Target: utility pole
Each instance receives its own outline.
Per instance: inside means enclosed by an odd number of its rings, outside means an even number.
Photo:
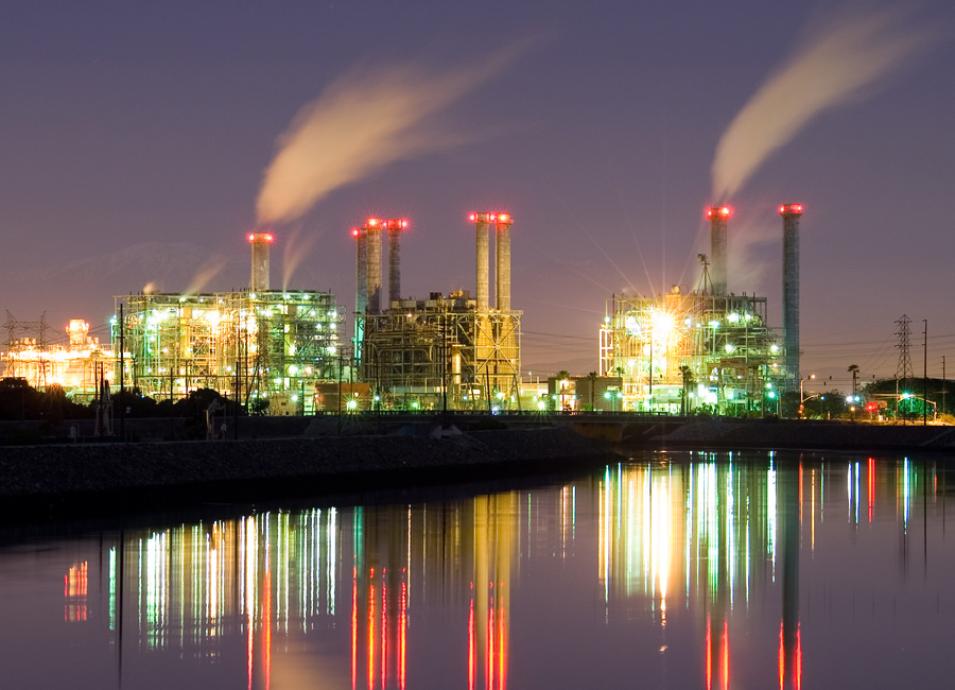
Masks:
[[[120,437],[123,442],[126,438],[125,425],[126,410],[125,391],[125,359],[124,355],[125,351],[125,318],[124,305],[121,301],[120,306],[119,324],[120,328],[119,340],[120,344],[120,355],[119,359],[120,363],[120,403],[119,407],[120,419]]]
[[[946,358],[943,354],[941,358],[942,364],[942,413],[944,414],[946,411],[947,379],[946,374]]]
[[[236,339],[235,344],[236,348],[235,373],[235,393],[233,417],[233,439],[238,440],[239,407],[241,399],[241,347],[242,341],[240,337],[239,326],[237,322],[236,327]]]
[[[342,423],[341,419],[342,409],[342,394],[343,396],[342,382],[343,354],[339,348],[338,375],[338,386],[337,405],[338,427],[338,434],[341,435]]]
[[[442,316],[442,345],[441,349],[442,363],[442,405],[443,413],[447,415],[448,407],[448,362],[449,356],[448,347],[447,324],[447,308],[446,306]]]
[[[649,373],[648,400],[649,409],[652,413],[653,405],[653,336],[651,331],[649,354]]]
[[[853,364],[848,367],[848,370],[852,377],[852,394],[854,397],[857,391],[858,381],[859,369],[858,365]]]
[[[928,403],[927,396],[928,389],[927,378],[927,319],[923,319],[923,426],[927,426],[927,407]]]

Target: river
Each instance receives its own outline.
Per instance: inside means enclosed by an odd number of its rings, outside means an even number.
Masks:
[[[6,528],[0,555],[0,688],[188,689],[192,688],[470,690],[649,688],[943,688],[955,683],[955,535],[947,535],[947,512],[953,512],[955,475],[944,459],[830,454],[653,452],[567,478],[498,485],[435,487],[402,494],[263,506],[201,506],[200,513],[120,517],[110,524],[70,522],[38,528]]]

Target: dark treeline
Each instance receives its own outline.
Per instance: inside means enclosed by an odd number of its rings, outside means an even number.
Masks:
[[[98,402],[78,403],[69,398],[62,387],[54,385],[41,392],[22,379],[6,378],[0,380],[0,420],[39,420],[55,423],[69,419],[86,419],[95,417],[95,408]],[[212,389],[201,389],[190,393],[188,397],[174,401],[166,400],[160,401],[144,396],[135,389],[127,392],[112,394],[110,401],[114,416],[119,416],[123,411],[128,418],[161,418],[165,417],[194,418],[204,417],[207,409],[215,403],[222,414],[231,415],[235,413],[234,404]],[[240,407],[239,414],[245,414]]]
[[[854,404],[846,399],[849,394],[833,389],[805,396],[804,416],[817,419],[864,418],[866,402],[878,402],[879,412],[891,417],[921,417],[923,408],[927,404],[927,413],[932,416],[937,406],[938,414],[952,414],[955,409],[955,388],[943,379],[931,378],[924,382],[919,378],[877,380],[859,388],[859,398]],[[69,398],[62,387],[54,385],[41,392],[22,379],[0,378],[0,420],[39,420],[55,424],[65,420],[92,419],[96,413],[97,401],[78,403]],[[124,413],[127,418],[202,418],[213,404],[219,415],[231,416],[235,414],[234,403],[210,388],[192,391],[187,397],[173,401],[167,400],[158,401],[133,390],[111,395],[111,416],[117,418]],[[799,394],[783,393],[779,406],[783,416],[794,416],[799,406]],[[267,406],[259,405],[250,412],[256,414],[267,413]],[[770,407],[761,416],[772,415],[778,411]],[[244,416],[247,412],[240,405],[239,414]]]

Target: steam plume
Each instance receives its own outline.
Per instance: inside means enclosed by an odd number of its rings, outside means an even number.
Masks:
[[[326,88],[319,98],[303,107],[277,142],[277,151],[265,171],[257,202],[257,215],[260,223],[286,222],[298,218],[333,190],[368,175],[392,162],[458,144],[462,138],[433,132],[433,126],[424,127],[429,118],[450,106],[504,68],[519,50],[512,48],[494,54],[483,63],[437,73],[414,66],[354,71]]]
[[[228,261],[225,257],[215,256],[204,262],[198,269],[185,290],[185,294],[197,294],[220,273],[225,267]]]
[[[911,58],[933,38],[927,31],[904,26],[902,12],[884,9],[863,14],[843,15],[825,29],[814,31],[782,67],[770,77],[735,117],[719,142],[712,170],[714,199],[723,199],[737,191],[770,155],[793,139],[818,114],[865,94],[867,89]]]
[[[303,236],[302,227],[298,226],[290,232],[284,244],[282,259],[283,279],[283,290],[288,289],[294,275],[304,259],[310,254],[321,234],[320,232]]]

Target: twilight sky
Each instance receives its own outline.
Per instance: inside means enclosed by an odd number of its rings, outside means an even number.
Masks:
[[[473,236],[464,218],[468,210],[506,208],[517,217],[513,233],[513,303],[525,311],[524,369],[596,369],[596,328],[610,292],[660,290],[676,282],[692,288],[704,235],[702,208],[711,200],[711,165],[719,138],[741,108],[805,35],[828,26],[823,3],[711,2],[502,2],[246,2],[85,3],[8,2],[0,17],[0,305],[22,319],[36,319],[43,310],[58,329],[73,315],[104,325],[112,309],[112,296],[154,283],[166,290],[183,290],[203,267],[225,264],[207,289],[243,286],[248,278],[244,233],[255,224],[258,189],[279,137],[302,106],[356,66],[375,68],[411,62],[433,69],[469,67],[522,40],[532,44],[508,65],[428,121],[467,143],[397,162],[330,193],[298,221],[278,225],[272,282],[282,284],[282,249],[293,235],[310,248],[290,286],[334,290],[350,311],[354,300],[353,246],[347,229],[368,214],[409,216],[414,224],[403,245],[404,293],[473,289]],[[955,322],[952,311],[955,240],[955,5],[924,1],[909,19],[938,33],[935,46],[849,103],[823,113],[774,154],[729,201],[737,208],[729,243],[750,258],[730,273],[730,289],[768,295],[771,324],[780,325],[780,231],[774,208],[781,201],[804,202],[802,254],[804,369],[843,380],[849,363],[860,365],[863,378],[895,372],[894,319],[907,312],[920,345],[921,318],[930,319],[929,373],[938,374],[943,353],[955,372]]]

